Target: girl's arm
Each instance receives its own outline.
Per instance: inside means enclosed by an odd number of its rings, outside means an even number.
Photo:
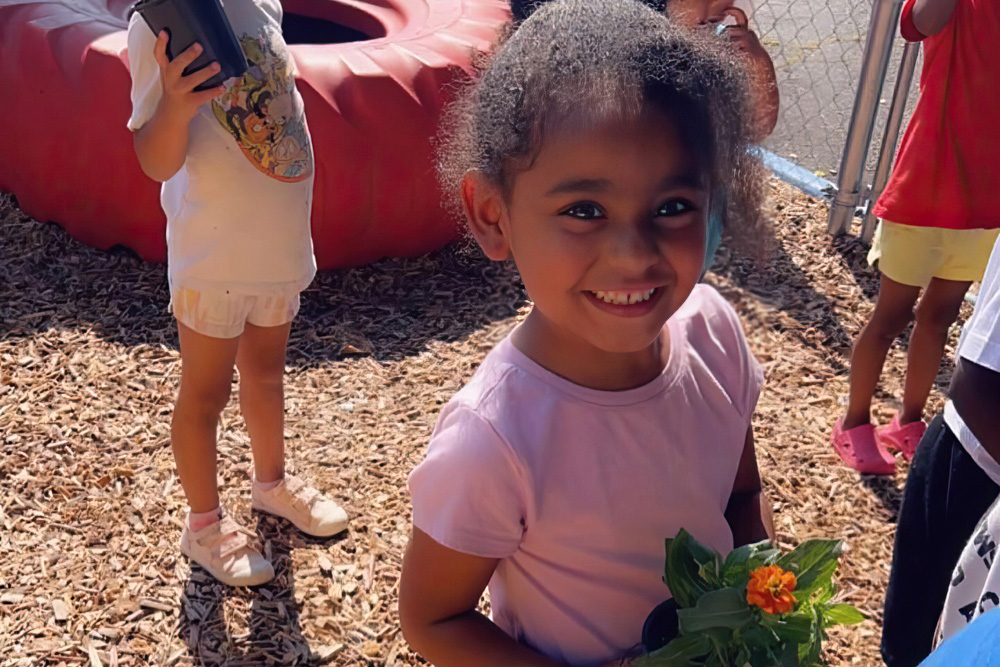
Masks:
[[[168,38],[163,31],[158,37],[154,49],[154,55],[160,70],[163,93],[155,112],[148,122],[134,133],[134,148],[143,171],[152,179],[159,182],[167,181],[180,170],[186,159],[189,137],[189,125],[201,106],[222,93],[223,86],[195,93],[194,88],[208,80],[220,70],[216,62],[188,75],[183,75],[184,69],[194,61],[202,51],[201,45],[195,44],[172,61],[167,60],[166,50]]]
[[[561,667],[560,665],[521,645],[476,610],[479,601],[499,561],[465,554],[440,545],[426,533],[414,527],[404,558],[399,591],[399,612],[402,631],[411,648],[437,667]]]
[[[912,19],[914,27],[924,36],[929,37],[937,34],[943,30],[950,20],[958,0],[915,0],[912,12]]]
[[[765,540],[775,541],[776,536],[770,504],[763,492],[756,458],[753,431],[751,426],[747,432],[744,447],[725,515],[733,534],[735,548]]]

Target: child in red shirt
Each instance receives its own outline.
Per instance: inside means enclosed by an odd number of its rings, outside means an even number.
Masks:
[[[922,414],[940,364],[947,336],[971,283],[981,280],[1000,227],[1000,186],[992,166],[1000,153],[1000,138],[989,122],[1000,115],[1000,88],[997,77],[996,43],[1000,42],[1000,3],[995,0],[907,0],[902,11],[901,32],[906,40],[924,42],[924,60],[919,101],[903,139],[893,175],[873,211],[882,219],[869,258],[883,274],[875,311],[856,342],[852,360],[848,413],[837,422],[832,437],[833,446],[847,465],[864,473],[893,474],[896,462],[888,450],[896,449],[909,461],[927,427]],[[889,347],[915,316],[916,322],[910,341],[902,409],[889,425],[876,429],[870,422],[871,402]]]

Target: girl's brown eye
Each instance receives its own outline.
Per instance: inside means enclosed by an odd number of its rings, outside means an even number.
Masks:
[[[564,210],[563,215],[583,220],[590,220],[602,217],[603,213],[597,205],[592,203],[587,202],[576,204]]]
[[[657,213],[657,217],[673,217],[694,211],[696,208],[693,203],[684,199],[672,199],[661,206]]]

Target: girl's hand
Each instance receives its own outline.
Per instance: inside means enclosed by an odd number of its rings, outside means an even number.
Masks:
[[[144,172],[155,181],[164,182],[173,177],[183,166],[186,159],[189,140],[189,125],[201,106],[224,92],[224,87],[220,86],[195,93],[194,88],[204,83],[220,71],[220,65],[213,63],[187,76],[183,74],[185,68],[192,64],[203,51],[200,45],[194,45],[170,62],[166,53],[168,38],[167,32],[160,32],[154,47],[154,57],[159,67],[163,94],[154,113],[147,123],[135,132],[133,141],[137,157]]]
[[[183,71],[196,60],[203,50],[200,44],[194,44],[178,56],[173,61],[169,60],[166,51],[169,38],[167,32],[163,31],[158,35],[153,54],[160,69],[163,93],[160,104],[163,111],[176,120],[187,122],[193,119],[200,107],[224,92],[224,87],[220,86],[195,93],[194,88],[204,83],[217,74],[221,68],[219,64],[214,62],[203,68],[186,76]]]
[[[765,58],[770,59],[756,35],[749,27],[749,20],[747,15],[741,8],[729,6],[721,13],[720,23],[728,18],[735,20],[735,25],[726,25],[724,33],[733,45],[746,53],[756,60],[762,53]]]
[[[730,7],[725,10],[722,20],[731,17],[736,24],[726,26],[724,33],[734,47],[746,55],[752,79],[750,92],[756,116],[755,121],[755,141],[760,141],[772,133],[778,120],[779,104],[779,96],[775,69],[770,57],[757,36],[749,27],[749,23],[746,13],[737,7]]]
[[[725,29],[725,34],[733,46],[747,54],[755,63],[765,60],[770,61],[770,56],[764,48],[755,33],[747,27],[731,26]]]

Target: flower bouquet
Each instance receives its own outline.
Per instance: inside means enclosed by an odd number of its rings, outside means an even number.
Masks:
[[[809,667],[818,666],[826,627],[862,622],[865,618],[851,605],[832,603],[835,592],[833,577],[843,545],[837,540],[809,540],[785,555],[767,542],[739,547],[723,559],[717,552],[697,542],[683,529],[675,538],[666,540],[665,582],[674,597],[652,612],[643,631],[643,644],[648,653],[632,662],[637,667]]]

